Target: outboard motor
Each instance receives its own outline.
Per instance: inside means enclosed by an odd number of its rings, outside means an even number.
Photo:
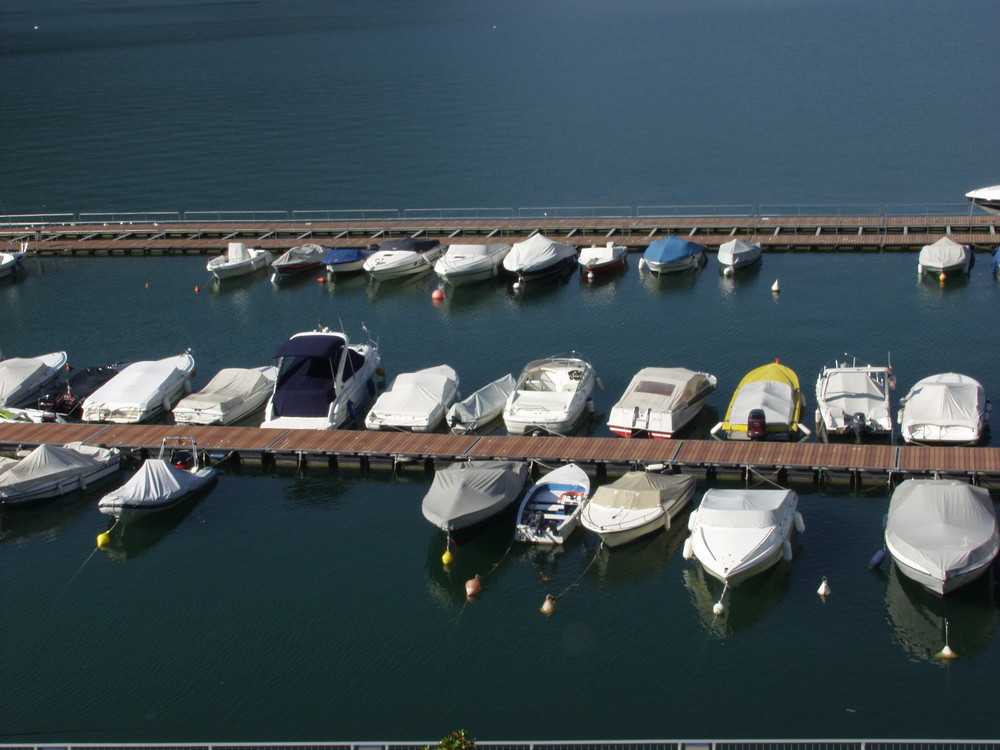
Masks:
[[[747,419],[747,435],[752,440],[764,440],[767,436],[767,425],[764,411],[761,409],[752,409],[749,413]]]
[[[854,434],[857,440],[861,440],[863,434],[867,427],[867,422],[866,415],[861,412],[857,412],[849,419],[848,427]]]

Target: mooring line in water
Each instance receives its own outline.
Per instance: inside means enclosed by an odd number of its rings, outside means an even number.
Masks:
[[[67,587],[68,586],[73,583],[73,582],[86,565],[98,551],[100,548],[95,546],[90,554],[76,571],[71,577],[67,583]]]
[[[749,472],[757,477],[762,481],[769,484],[773,485],[776,489],[786,489],[773,480],[761,474],[753,467],[748,467]]]
[[[558,600],[568,593],[570,589],[575,587],[588,571],[590,567],[594,564],[605,544],[603,538],[601,542],[591,559],[591,560],[576,579],[561,593],[554,598]]]

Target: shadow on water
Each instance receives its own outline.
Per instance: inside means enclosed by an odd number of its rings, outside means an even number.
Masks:
[[[716,269],[720,290],[724,296],[730,296],[736,292],[740,287],[752,285],[759,277],[764,264],[764,259],[749,266],[737,269],[729,275],[725,274],[717,262],[714,264]]]
[[[361,290],[369,284],[369,277],[366,271],[357,271],[359,272],[335,274],[330,275],[325,283],[325,291],[329,294],[342,294],[352,292],[356,290]]]
[[[369,300],[375,302],[380,302],[401,297],[415,295],[423,295],[429,298],[438,281],[438,277],[430,267],[418,273],[403,277],[377,280],[373,279],[368,284],[366,292]]]
[[[92,509],[100,493],[89,489],[85,491],[76,491],[50,501],[44,501],[19,507],[3,507],[0,511],[0,543],[11,542],[24,542],[41,537],[58,537],[60,532],[71,527],[88,512]],[[109,479],[100,485],[105,488],[113,482]]]
[[[163,539],[171,535],[205,495],[211,490],[211,486],[194,494],[176,506],[146,515],[109,522],[109,542],[103,550],[111,560],[123,562],[137,558]]]
[[[714,615],[713,608],[723,594],[724,585],[706,572],[696,561],[692,561],[683,572],[683,579],[694,607],[707,631],[717,637],[727,637],[756,625],[779,604],[789,590],[791,564],[783,560],[772,568],[750,578],[727,590],[723,602],[725,609],[723,615]]]
[[[669,293],[689,289],[698,281],[707,266],[700,266],[696,268],[690,268],[682,271],[667,273],[656,273],[642,268],[639,273],[643,283],[643,287],[654,293]]]
[[[208,288],[209,292],[214,296],[220,297],[240,292],[265,281],[268,277],[266,269],[260,269],[252,273],[236,277],[224,279],[218,279],[213,277]]]
[[[690,507],[673,519],[670,529],[661,529],[643,536],[624,546],[613,548],[603,545],[596,551],[596,558],[586,574],[607,589],[641,581],[648,578],[661,576],[670,561],[679,558],[679,552],[687,535],[687,520],[691,511]]]

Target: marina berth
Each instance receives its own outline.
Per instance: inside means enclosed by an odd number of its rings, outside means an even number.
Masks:
[[[565,356],[559,355],[529,362],[522,371],[512,392],[505,403],[503,417],[508,433],[515,436],[530,433],[560,435],[568,434],[581,422],[592,406],[591,397],[598,380],[592,364],[581,356],[572,353]]]
[[[210,260],[207,264],[206,269],[219,280],[242,276],[253,273],[270,265],[273,260],[273,255],[268,251],[261,248],[247,248],[243,242],[229,242],[226,253]]]
[[[61,446],[45,444],[39,446],[23,459],[0,473],[0,506],[15,506],[59,497],[74,491],[86,489],[96,482],[114,475],[120,469],[121,453],[117,448],[105,448],[90,446],[77,442]]]
[[[713,427],[710,433],[715,437],[743,440],[782,440],[797,439],[812,433],[800,420],[805,401],[796,372],[776,361],[756,368],[745,375],[735,390],[724,420]]]
[[[628,250],[626,246],[609,241],[603,246],[592,246],[581,249],[578,260],[581,274],[586,280],[592,280],[598,276],[609,275],[619,272],[625,269],[627,265]]]
[[[364,261],[363,268],[374,280],[385,280],[412,276],[433,269],[435,262],[445,250],[445,246],[436,240],[408,238],[400,240],[383,243],[380,248]]]
[[[394,378],[389,388],[379,396],[365,419],[365,427],[370,430],[400,430],[416,432],[431,432],[443,421],[447,409],[459,398],[459,378],[454,369],[446,364],[409,373],[401,373]]]
[[[937,274],[958,273],[969,273],[974,263],[975,257],[970,246],[958,243],[948,237],[943,237],[934,243],[922,247],[918,255],[918,272],[921,276],[925,273]]]
[[[623,437],[671,438],[674,434],[688,424],[700,411],[709,397],[717,387],[717,378],[713,375],[682,368],[645,367],[634,375],[621,398],[612,408],[608,420],[608,425],[612,432]]]
[[[227,368],[220,370],[204,388],[183,398],[173,409],[173,419],[178,424],[228,425],[237,422],[261,408],[271,394],[277,375],[277,369],[274,365],[255,368]]]
[[[308,243],[291,248],[272,262],[273,278],[278,279],[321,268],[328,248],[316,243]]]
[[[674,235],[670,235],[666,238],[654,241],[649,244],[643,254],[641,266],[656,274],[681,272],[691,269],[698,269],[706,264],[706,248],[702,245],[688,240],[684,240]]]
[[[817,406],[816,415],[817,433],[824,441],[830,436],[852,435],[857,440],[867,437],[892,437],[893,423],[890,401],[891,392],[895,385],[895,379],[890,366],[877,366],[859,362],[856,358],[847,359],[846,354],[844,361],[837,360],[831,365],[825,366],[818,376],[816,387]]]
[[[897,486],[892,494],[885,529],[886,548],[901,573],[937,595],[944,595],[974,580],[986,572],[1000,549],[1000,537],[995,510],[989,491],[962,481],[947,479],[908,479]]]
[[[15,357],[0,361],[0,408],[14,409],[34,404],[43,393],[54,384],[67,363],[67,353],[62,351],[26,358]]]
[[[52,388],[39,398],[38,404],[40,409],[66,418],[79,419],[86,398],[120,372],[131,363],[118,362],[107,365],[90,367],[74,370],[68,364],[65,370],[72,370],[72,374],[63,383],[57,382]]]
[[[610,547],[622,546],[660,529],[669,529],[673,520],[691,500],[698,481],[691,476],[658,473],[651,471],[630,471],[611,483],[598,488],[582,510],[581,517],[582,526],[598,534],[603,542]]]
[[[577,251],[574,246],[556,241],[538,233],[521,242],[515,243],[503,261],[504,268],[517,276],[516,286],[534,279],[556,274],[577,265]]]
[[[503,267],[503,262],[511,249],[511,245],[506,243],[493,243],[489,244],[455,244],[448,246],[446,250],[437,260],[434,266],[435,273],[444,281],[455,286],[459,286],[496,277]]]
[[[488,424],[502,415],[507,399],[513,391],[516,383],[512,375],[508,373],[484,386],[465,398],[451,405],[446,414],[446,423],[452,433],[457,434],[471,433]]]
[[[901,401],[898,418],[902,439],[908,443],[930,443],[975,444],[981,437],[991,408],[983,387],[979,381],[969,376],[957,373],[942,373],[919,380]]]
[[[590,480],[586,472],[575,463],[569,463],[545,473],[527,492],[518,510],[514,536],[514,541],[546,545],[558,545],[564,543],[580,524],[580,515],[590,493]]]
[[[191,390],[191,380],[195,372],[195,360],[189,349],[182,354],[154,361],[143,361],[130,364],[119,371],[84,400],[81,419],[87,422],[137,423],[153,421],[170,411],[181,398]]]

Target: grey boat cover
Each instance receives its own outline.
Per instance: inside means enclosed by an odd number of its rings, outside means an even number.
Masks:
[[[40,358],[13,358],[0,362],[0,406],[16,406],[25,385],[29,386],[45,376],[49,369],[48,365]]]
[[[127,482],[119,488],[105,495],[99,502],[99,508],[104,512],[120,509],[152,509],[167,506],[177,502],[206,484],[214,475],[214,470],[204,470],[194,473],[177,467],[164,459],[147,459]]]
[[[941,426],[955,426],[975,430],[979,427],[987,398],[980,383],[971,377],[956,373],[944,373],[923,379],[916,384],[903,401],[905,421],[907,425],[931,424]]]
[[[697,481],[693,476],[673,475],[642,471],[630,471],[610,484],[599,487],[590,500],[590,504],[611,508],[648,509],[667,506],[673,500],[685,497],[692,490]]]
[[[253,394],[268,390],[273,386],[277,368],[268,368],[226,368],[219,371],[202,390],[187,396],[178,403],[174,410],[217,410],[225,413],[237,407]]]
[[[73,443],[63,446],[44,444],[33,450],[30,454],[7,471],[0,474],[0,497],[10,497],[28,492],[40,486],[96,471],[107,465],[114,455],[111,450],[88,446],[78,443]]]
[[[946,268],[967,263],[971,251],[969,247],[955,242],[947,237],[943,237],[932,244],[924,246],[919,253],[918,262],[921,266],[933,268]]]
[[[499,415],[503,410],[507,399],[513,391],[516,384],[515,380],[511,374],[507,374],[476,391],[465,399],[452,405],[449,409],[446,416],[446,422],[449,427],[464,425],[473,428],[482,421]]]
[[[1000,546],[1000,536],[994,507],[988,490],[957,480],[910,479],[903,482],[892,493],[885,533],[886,543],[894,557],[899,557],[903,564],[922,570],[935,579],[943,581],[964,570],[988,565],[996,555]]]
[[[454,531],[466,528],[500,513],[516,500],[524,486],[529,467],[525,462],[502,461],[470,461],[453,464],[436,472],[431,487],[423,499],[422,511],[425,518],[443,531]]]

